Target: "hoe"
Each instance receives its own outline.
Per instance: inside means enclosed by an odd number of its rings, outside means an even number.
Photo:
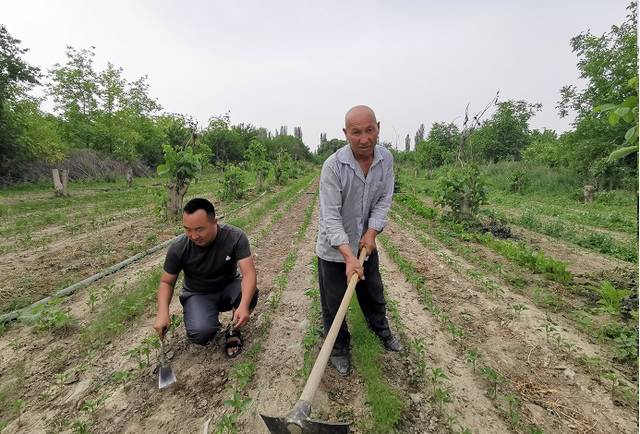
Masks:
[[[325,369],[340,328],[343,321],[358,280],[358,275],[354,274],[351,278],[344,296],[342,300],[338,311],[328,332],[300,398],[291,411],[284,417],[276,417],[261,415],[270,432],[274,434],[345,434],[349,432],[349,424],[345,423],[326,422],[309,418],[312,400],[319,385]],[[366,254],[366,248],[360,251],[359,260],[362,267]]]

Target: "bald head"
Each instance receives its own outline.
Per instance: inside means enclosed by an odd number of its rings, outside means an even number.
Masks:
[[[374,111],[369,107],[365,105],[358,105],[353,107],[346,113],[345,118],[345,128],[349,128],[350,124],[356,121],[360,121],[364,120],[374,122],[372,123],[377,123],[376,117]]]
[[[380,125],[372,109],[367,106],[359,105],[350,109],[345,116],[345,127],[343,131],[353,153],[357,160],[369,160],[373,157],[375,145],[378,141],[379,129]]]

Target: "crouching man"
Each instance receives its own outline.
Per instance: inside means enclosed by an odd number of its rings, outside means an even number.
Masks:
[[[258,296],[256,272],[247,236],[241,229],[230,225],[218,224],[213,204],[206,199],[196,198],[189,201],[183,209],[183,225],[185,234],[172,243],[167,253],[157,295],[157,315],[153,326],[162,339],[170,324],[169,307],[173,294],[174,286],[180,271],[184,271],[184,284],[179,298],[184,310],[184,322],[188,339],[196,344],[207,345],[220,330],[219,312],[233,311],[233,325],[225,332],[225,351],[228,357],[235,357],[242,350],[243,342],[239,331],[249,320],[250,314],[256,305]]]

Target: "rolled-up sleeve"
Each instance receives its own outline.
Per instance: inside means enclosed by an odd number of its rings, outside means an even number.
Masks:
[[[388,220],[387,216],[391,206],[394,189],[394,182],[393,161],[391,156],[389,156],[390,161],[385,161],[385,166],[383,180],[383,193],[376,202],[372,205],[368,222],[368,227],[377,231],[377,232],[381,232],[387,224]]]
[[[349,243],[349,239],[344,229],[341,213],[342,207],[342,196],[341,185],[337,175],[329,164],[325,164],[322,170],[320,182],[320,205],[321,213],[320,217],[326,232],[327,239],[332,247],[336,248],[341,245]]]

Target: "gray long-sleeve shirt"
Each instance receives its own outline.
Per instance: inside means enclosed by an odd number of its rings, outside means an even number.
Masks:
[[[387,215],[391,205],[394,185],[393,160],[392,154],[382,146],[376,145],[374,149],[374,158],[366,178],[348,143],[329,157],[323,164],[320,181],[320,201],[319,228],[316,246],[316,254],[323,260],[334,262],[345,262],[337,247],[347,243],[357,257],[359,240],[369,227],[379,232],[388,224]]]

